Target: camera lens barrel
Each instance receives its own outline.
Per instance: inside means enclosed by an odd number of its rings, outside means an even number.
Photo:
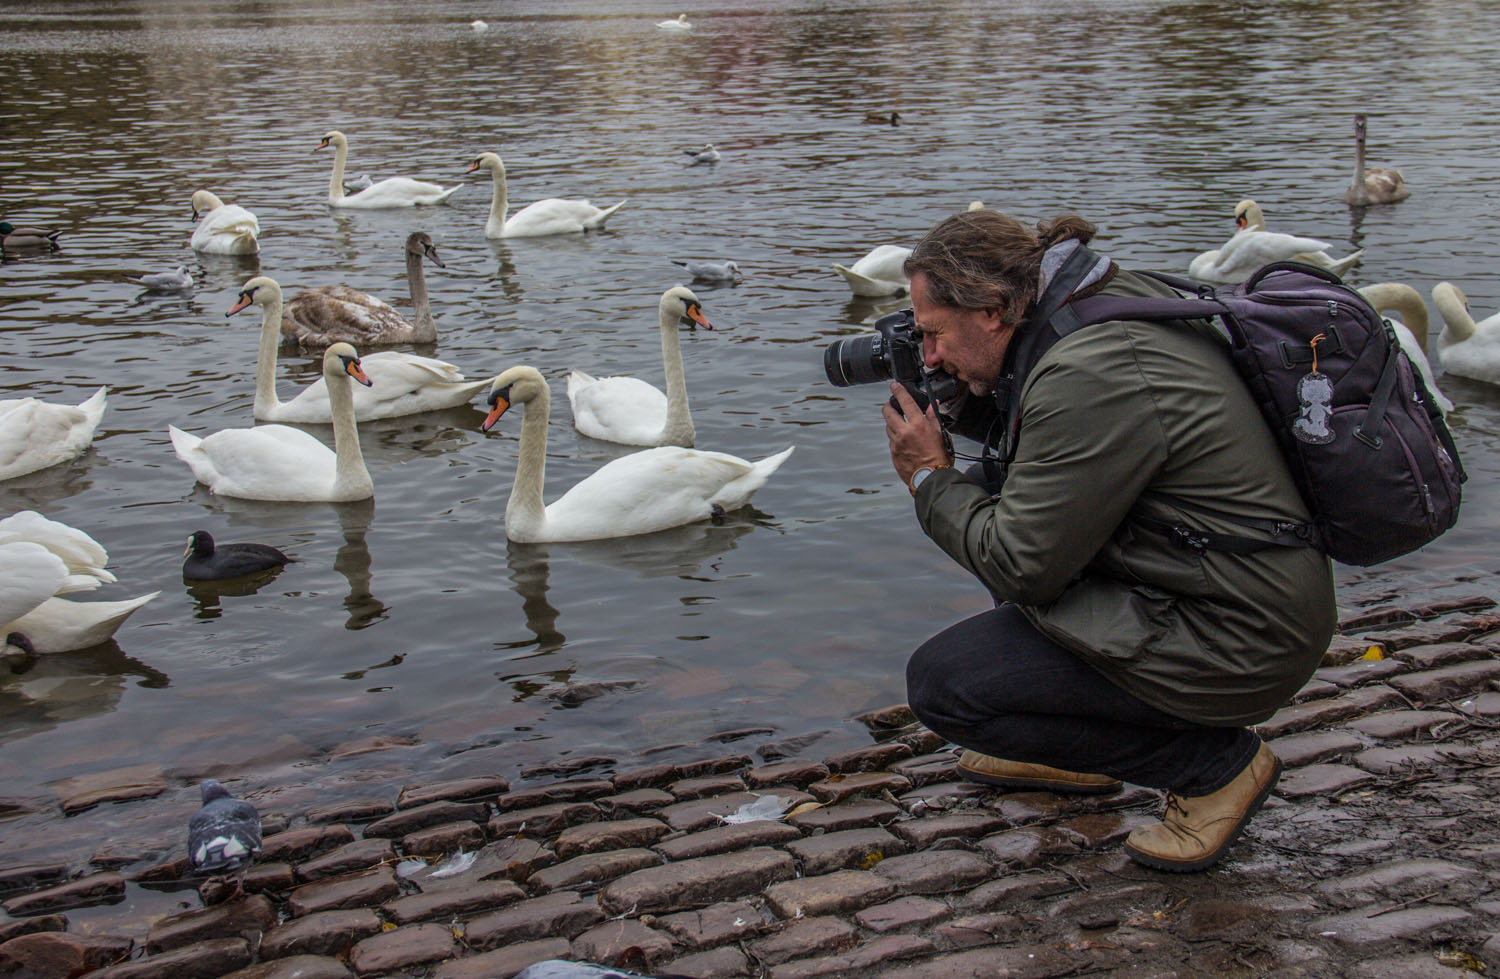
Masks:
[[[825,349],[824,368],[829,382],[836,386],[848,386],[892,379],[892,375],[882,336],[877,334],[839,340],[832,343]]]

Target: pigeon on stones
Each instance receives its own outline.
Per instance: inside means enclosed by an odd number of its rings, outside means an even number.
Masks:
[[[278,568],[293,560],[274,546],[257,543],[238,543],[217,545],[208,531],[199,530],[192,534],[184,551],[183,577],[185,581],[200,581],[236,578]]]
[[[635,972],[588,963],[564,960],[546,960],[534,963],[515,975],[513,979],[692,979],[681,974],[667,973],[650,976]]]
[[[690,165],[710,163],[717,163],[721,158],[721,154],[712,143],[707,143],[702,149],[694,150],[683,150],[683,153],[692,158]]]
[[[695,281],[736,283],[744,279],[735,261],[714,262],[708,261],[689,261],[672,259],[673,263],[682,267],[690,273]]]
[[[196,873],[232,876],[234,883],[233,897],[242,893],[244,875],[261,850],[262,841],[259,815],[251,804],[233,797],[216,779],[206,779],[201,784],[202,808],[190,818],[188,830],[188,850],[191,863]]]
[[[152,273],[136,277],[129,277],[129,281],[136,283],[151,291],[166,292],[176,292],[185,290],[191,287],[195,281],[184,265],[179,265],[175,270],[168,272]]]

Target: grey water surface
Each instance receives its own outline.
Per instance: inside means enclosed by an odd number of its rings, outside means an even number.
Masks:
[[[1074,209],[1100,225],[1099,247],[1127,265],[1177,271],[1230,236],[1235,202],[1258,199],[1272,227],[1367,251],[1351,282],[1459,283],[1480,318],[1499,308],[1495,84],[1483,53],[1500,43],[1500,5],[1475,2],[1224,3],[1124,0],[1049,2],[728,2],[691,9],[609,0],[51,2],[0,6],[0,218],[64,229],[60,253],[8,256],[0,269],[0,396],[77,402],[107,383],[110,405],[92,449],[78,461],[0,485],[0,515],[31,507],[99,539],[119,580],[85,598],[116,599],[161,590],[105,647],[48,657],[28,675],[0,678],[0,860],[88,857],[91,847],[172,838],[142,812],[192,808],[188,785],[215,775],[266,810],[361,795],[363,784],[525,770],[598,755],[636,766],[725,732],[758,731],[715,752],[818,733],[814,755],[868,743],[853,715],[903,700],[905,657],[930,632],[989,606],[988,596],[923,537],[886,454],[878,387],[836,389],[823,380],[823,348],[903,303],[854,299],[833,270],[883,243],[911,245],[931,224],[976,199],[1031,220]],[[401,243],[416,229],[430,232],[448,267],[427,269],[442,357],[477,378],[526,362],[554,384],[546,485],[549,498],[626,449],[577,435],[562,388],[569,367],[662,380],[655,303],[684,273],[671,259],[735,260],[746,277],[740,286],[695,286],[716,331],[683,334],[699,447],[757,459],[793,444],[798,449],[745,511],[658,535],[586,544],[508,545],[502,517],[516,460],[518,417],[481,434],[479,406],[360,425],[375,501],[348,505],[258,503],[213,497],[171,452],[168,424],[200,433],[250,425],[259,310],[224,317],[245,278],[270,274],[288,291],[342,281],[407,307]],[[1460,526],[1423,551],[1374,569],[1339,568],[1344,603],[1494,591],[1500,388],[1442,377],[1469,480]],[[628,202],[597,235],[490,241],[483,235],[491,188],[463,170],[483,150],[506,160],[513,208],[548,195]],[[372,212],[330,210],[325,200],[332,158],[313,149],[335,127],[350,138],[349,172],[466,184],[444,207]],[[298,561],[245,595],[183,586],[180,553],[195,529],[279,546]],[[191,193],[203,187],[259,216],[262,253],[237,259],[190,252]],[[58,792],[74,776],[136,769],[173,787],[162,799],[59,817]],[[1405,204],[1349,210],[1353,113],[1370,113],[1370,164],[1401,167],[1414,193]],[[186,263],[197,284],[184,295],[149,294],[125,278]],[[278,369],[282,398],[318,377],[318,358],[291,353]],[[711,142],[722,161],[693,167],[681,151]],[[687,9],[691,31],[654,28]],[[870,124],[865,113],[897,111],[901,125]]]

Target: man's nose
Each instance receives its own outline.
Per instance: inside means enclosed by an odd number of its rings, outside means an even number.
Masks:
[[[936,349],[936,342],[931,334],[923,334],[922,339],[923,360],[926,367],[934,369],[940,365],[941,361]]]

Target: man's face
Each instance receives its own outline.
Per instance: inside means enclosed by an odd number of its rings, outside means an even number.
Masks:
[[[916,329],[922,337],[924,362],[927,367],[944,370],[966,385],[973,394],[982,396],[991,393],[1002,369],[1005,352],[1014,329],[1003,324],[998,310],[967,310],[936,304],[930,300],[930,286],[926,273],[918,272],[911,279],[910,290]]]

